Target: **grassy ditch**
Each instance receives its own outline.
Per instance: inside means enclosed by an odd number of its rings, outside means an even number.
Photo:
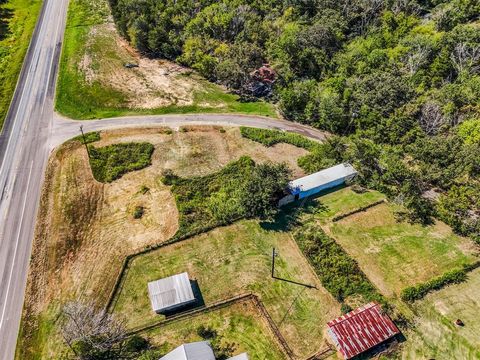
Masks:
[[[69,9],[57,88],[56,110],[65,115],[77,119],[88,119],[140,114],[201,113],[239,113],[269,116],[276,116],[274,105],[262,101],[254,102],[243,102],[238,96],[228,93],[222,88],[205,80],[192,71],[184,71],[178,74],[166,69],[161,69],[148,63],[135,69],[125,69],[124,64],[129,63],[137,64],[143,59],[123,45],[110,19],[110,9],[106,0],[71,0]],[[160,75],[166,84],[161,88],[154,88],[162,81],[154,81]],[[178,88],[184,89],[180,94],[173,91]],[[172,72],[167,76],[161,75],[166,72]],[[150,98],[146,105],[145,98]]]
[[[3,125],[11,101],[22,66],[38,16],[42,2],[41,0],[8,0],[4,1],[0,1],[0,131]]]
[[[98,148],[89,145],[90,163],[94,177],[97,181],[105,183],[111,182],[119,178],[126,173],[137,170],[143,169],[151,164],[151,157],[155,147],[149,143],[120,143]]]

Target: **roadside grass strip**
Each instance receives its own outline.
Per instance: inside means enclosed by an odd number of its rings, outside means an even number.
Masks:
[[[8,0],[6,1],[0,1],[0,130],[1,130],[11,102],[27,50],[41,9],[42,1],[38,0]]]

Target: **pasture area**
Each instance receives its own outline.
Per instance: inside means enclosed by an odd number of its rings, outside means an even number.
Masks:
[[[130,326],[136,327],[153,323],[163,318],[152,311],[147,290],[147,282],[187,271],[191,279],[197,280],[206,305],[244,293],[252,292],[258,295],[280,331],[294,352],[302,358],[324,347],[326,322],[340,314],[340,306],[327,291],[323,288],[289,233],[264,230],[257,221],[241,221],[233,225],[216,229],[210,232],[155,251],[137,258],[131,263],[114,308],[114,313],[127,316]],[[303,283],[316,286],[318,289],[309,289],[305,287],[271,278],[271,256],[273,246],[277,249],[279,256],[276,261],[276,276]]]
[[[199,315],[158,327],[142,334],[147,336],[153,345],[160,346],[162,353],[169,352],[180,344],[198,341],[203,341],[198,333],[198,329],[203,326],[204,328],[214,329],[218,334],[214,341],[218,338],[220,345],[230,344],[234,344],[234,354],[238,354],[243,352],[247,352],[251,360],[261,360],[268,359],[283,360],[285,357],[270,330],[268,325],[259,312],[249,300],[244,302],[237,303],[226,308],[200,314]]]
[[[450,286],[428,295],[422,300],[414,303],[413,308],[417,316],[414,329],[405,334],[407,339],[402,348],[402,358],[407,359],[432,358],[439,359],[480,359],[480,322],[479,318],[480,308],[480,268],[469,273],[467,282]],[[454,323],[458,318],[464,322],[464,326],[458,326]]]
[[[455,235],[448,226],[440,222],[427,226],[397,221],[394,213],[395,207],[390,204],[381,204],[365,211],[355,214],[336,222],[325,226],[326,230],[359,264],[362,270],[385,296],[396,296],[406,287],[420,283],[442,274],[447,271],[459,268],[463,265],[472,263],[478,258],[478,250],[469,239]]]

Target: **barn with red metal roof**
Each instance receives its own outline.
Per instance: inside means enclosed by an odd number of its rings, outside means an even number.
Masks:
[[[389,316],[384,313],[381,307],[378,303],[372,302],[332,321],[328,322],[329,334],[340,352],[341,352],[345,359],[350,359],[382,343],[400,333],[400,332]]]

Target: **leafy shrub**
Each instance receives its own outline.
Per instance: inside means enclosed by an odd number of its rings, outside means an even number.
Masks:
[[[163,184],[172,185],[171,190],[175,197],[180,216],[180,232],[189,233],[195,232],[201,229],[208,228],[230,223],[241,218],[270,218],[276,214],[278,200],[283,194],[288,182],[289,171],[285,164],[276,165],[268,163],[257,165],[250,157],[243,157],[236,161],[231,163],[218,172],[207,176],[188,178],[181,178],[176,176],[170,171],[163,175]]]
[[[260,143],[268,147],[272,146],[279,143],[285,143],[293,145],[308,150],[312,149],[319,145],[318,143],[298,134],[286,132],[275,130],[264,129],[245,127],[241,127],[240,130],[243,137]]]
[[[295,232],[294,237],[300,248],[310,262],[325,288],[338,300],[343,302],[348,296],[357,295],[362,295],[368,302],[373,300],[384,302],[383,298],[361,270],[355,260],[351,258],[335,240],[326,235],[319,226],[311,225],[305,225]]]
[[[424,283],[404,289],[401,293],[401,299],[408,302],[413,302],[421,299],[429,293],[435,290],[438,290],[450,284],[457,284],[462,282],[467,279],[467,269],[460,269],[451,271],[445,273],[441,276]]]
[[[126,351],[132,353],[137,353],[148,349],[150,344],[149,344],[148,340],[138,335],[135,335],[126,340],[124,346]]]
[[[216,330],[210,327],[205,327],[204,325],[200,325],[197,329],[197,333],[202,339],[209,340],[216,338],[217,336],[218,335]]]
[[[144,207],[142,206],[136,206],[134,210],[133,215],[134,219],[138,219],[142,218],[142,217],[144,213]]]
[[[346,314],[352,311],[353,309],[348,304],[344,303],[342,303],[341,308],[341,312],[342,314]]]
[[[143,169],[151,164],[151,157],[155,147],[149,143],[122,143],[120,144],[115,144],[100,148],[96,148],[92,146],[89,147],[90,151],[90,163],[94,177],[98,181],[106,183],[111,182],[119,178],[126,173],[137,170]]]
[[[480,118],[472,119],[465,121],[461,124],[460,124],[458,128],[458,132],[459,136],[463,139],[465,143],[471,145],[476,144],[480,144]]]
[[[89,133],[85,133],[84,136],[80,135],[74,138],[74,140],[81,142],[83,144],[88,144],[99,141],[101,139],[100,132],[87,132]]]

